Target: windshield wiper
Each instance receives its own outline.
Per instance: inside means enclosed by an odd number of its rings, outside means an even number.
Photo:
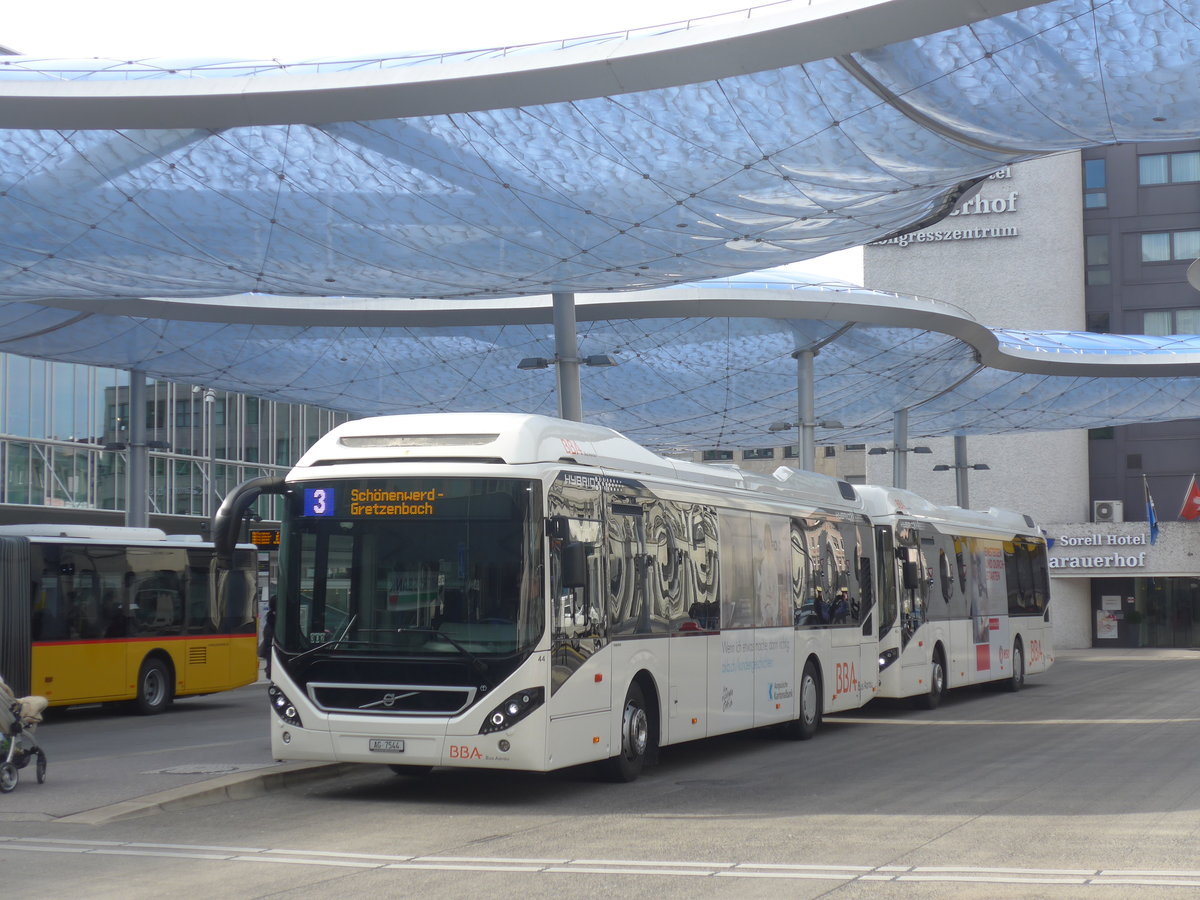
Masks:
[[[462,654],[480,674],[487,674],[487,665],[464,646],[457,640],[439,628],[429,627],[401,627],[397,629],[397,633],[422,633],[434,635],[443,639],[450,644]]]
[[[291,658],[290,662],[295,662],[319,650],[330,648],[342,643],[345,639],[357,618],[357,614],[354,614],[348,621],[340,636],[334,640],[317,644],[302,652],[296,656]],[[355,641],[351,643],[364,643]]]

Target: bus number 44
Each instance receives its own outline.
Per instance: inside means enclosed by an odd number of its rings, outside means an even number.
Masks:
[[[857,681],[854,663],[835,663],[835,693],[839,695],[846,693],[851,693],[857,691]]]

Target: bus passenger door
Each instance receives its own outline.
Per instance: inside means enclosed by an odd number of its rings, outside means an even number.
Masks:
[[[549,756],[556,768],[608,757],[608,725],[611,707],[611,654],[601,652],[607,644],[603,607],[600,531],[598,522],[554,516],[547,520],[550,572],[551,619]]]
[[[906,691],[915,690],[926,684],[932,649],[929,645],[930,631],[926,626],[928,617],[929,589],[933,574],[922,551],[920,533],[913,527],[908,533],[910,538],[897,548],[896,555],[900,592],[900,620],[901,666]]]

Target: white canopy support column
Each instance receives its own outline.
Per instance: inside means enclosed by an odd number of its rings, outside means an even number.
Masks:
[[[907,473],[908,409],[901,409],[894,412],[893,457],[893,486],[902,489],[907,489]]]
[[[148,480],[149,456],[146,437],[146,376],[142,370],[129,370],[128,421],[128,450],[126,476],[126,525],[132,527],[147,527],[149,507]]]
[[[815,349],[809,348],[795,351],[792,355],[797,359],[798,398],[797,402],[798,420],[798,456],[801,470],[813,471],[815,466],[815,398],[814,365]]]
[[[582,421],[582,404],[574,297],[574,293],[553,293],[553,318],[555,337],[558,405],[559,417],[570,421]]]
[[[800,469],[813,472],[815,466],[815,427],[842,427],[840,422],[817,421],[815,402],[815,357],[821,349],[835,341],[854,327],[856,323],[850,322],[845,324],[823,339],[805,347],[798,347],[791,355],[797,362],[797,421],[795,425],[798,431],[798,461]],[[792,427],[785,423],[781,428]],[[780,430],[772,425],[772,430]]]
[[[970,467],[967,462],[967,439],[965,435],[954,435],[954,465],[956,485],[956,497],[957,505],[963,509],[970,509],[968,479],[968,471]]]

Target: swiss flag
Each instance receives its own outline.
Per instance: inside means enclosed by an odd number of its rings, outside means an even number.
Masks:
[[[1195,475],[1193,475],[1188,488],[1179,517],[1185,520],[1193,520],[1200,519],[1200,485],[1197,484],[1197,480]]]

